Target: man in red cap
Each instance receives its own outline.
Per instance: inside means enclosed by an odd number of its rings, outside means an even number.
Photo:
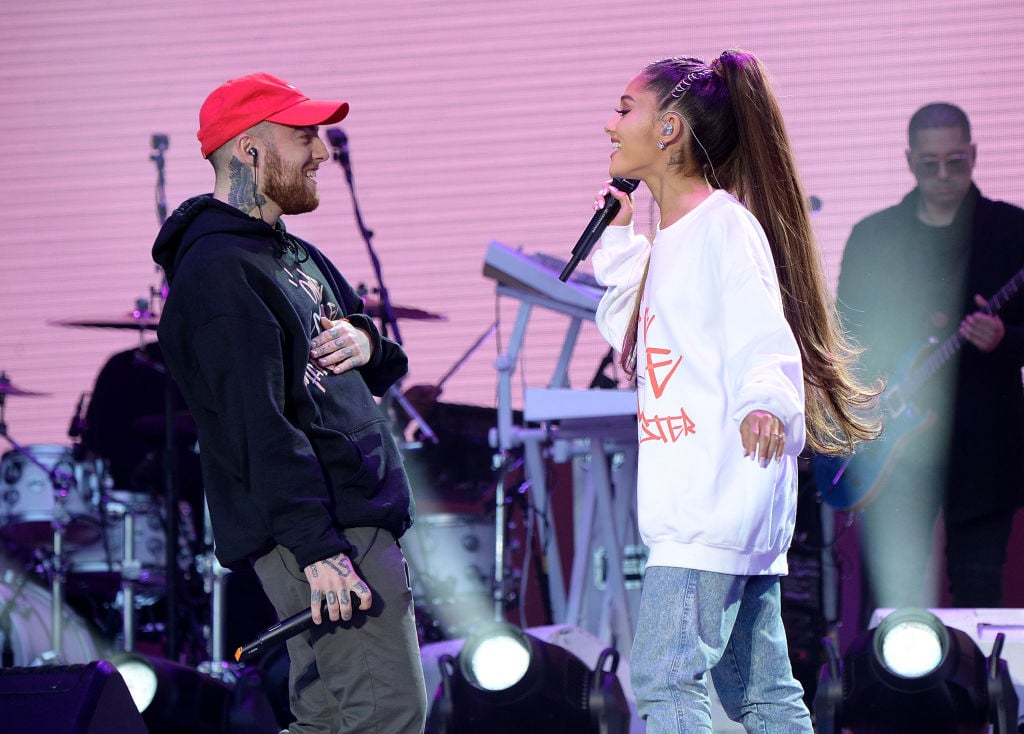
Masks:
[[[198,427],[204,483],[219,561],[228,568],[251,561],[270,601],[282,619],[308,609],[317,627],[289,638],[291,734],[354,732],[422,732],[427,705],[411,593],[399,538],[411,525],[414,507],[400,451],[376,400],[407,371],[407,358],[399,344],[382,337],[353,288],[317,248],[287,233],[280,215],[309,212],[319,205],[315,171],[329,157],[317,126],[341,121],[350,109],[346,102],[312,100],[286,81],[261,73],[230,80],[212,92],[200,109],[199,142],[216,173],[214,193],[186,200],[168,219],[154,243],[153,258],[165,271],[170,287],[158,332],[167,365],[179,386]]]

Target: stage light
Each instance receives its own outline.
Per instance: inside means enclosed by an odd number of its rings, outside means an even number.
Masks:
[[[487,691],[503,691],[511,688],[522,679],[529,669],[531,646],[525,634],[514,628],[509,628],[509,634],[498,634],[483,637],[460,657],[460,665],[467,680],[479,689]]]
[[[905,614],[898,615],[897,620],[883,620],[884,627],[880,628],[875,637],[877,658],[882,664],[884,672],[893,674],[896,681],[922,681],[924,685],[930,685],[929,677],[947,657],[949,641],[944,626],[932,615],[925,616],[911,610],[905,610]]]
[[[1007,734],[1017,731],[1018,699],[1006,662],[1000,658],[1005,635],[998,634],[988,659],[970,636],[961,630],[944,625],[938,617],[925,609],[907,608],[892,612],[875,627],[855,637],[840,662],[831,645],[826,644],[829,659],[822,672],[814,704],[818,734],[832,734],[842,731],[882,734],[988,732]]]
[[[491,734],[566,734],[625,734],[629,731],[630,712],[622,687],[615,674],[619,657],[614,649],[606,648],[600,655],[593,671],[570,651],[539,639],[510,624],[492,622],[467,638],[456,659],[446,654],[437,658],[442,680],[433,703],[427,727],[428,734],[474,734],[485,731]]]
[[[164,659],[133,653],[123,653],[112,657],[110,661],[120,673],[151,734],[224,734],[228,731],[234,690],[228,683],[185,666]]]

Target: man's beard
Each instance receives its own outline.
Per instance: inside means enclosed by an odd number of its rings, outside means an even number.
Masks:
[[[309,189],[304,172],[298,168],[286,171],[274,149],[270,148],[266,150],[266,156],[263,171],[262,193],[270,200],[276,203],[283,213],[287,215],[299,214],[315,210],[319,203],[318,191]]]

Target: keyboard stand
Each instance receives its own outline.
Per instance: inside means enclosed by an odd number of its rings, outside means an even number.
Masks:
[[[539,517],[552,517],[542,447],[549,439],[548,429],[532,429],[514,425],[512,403],[512,378],[524,340],[529,319],[534,306],[542,306],[570,316],[570,322],[560,356],[551,379],[551,386],[568,387],[568,367],[583,318],[593,318],[584,309],[547,298],[541,295],[499,284],[496,289],[498,295],[519,299],[520,304],[507,352],[499,355],[495,364],[498,375],[498,398],[496,439],[491,442],[499,451],[503,467],[507,468],[509,451],[523,446],[526,475],[529,479],[532,502]],[[557,536],[553,523],[540,522],[536,530],[541,548],[547,549],[548,592],[554,622],[564,618],[566,604],[565,585]],[[503,482],[499,481],[496,494],[495,619],[504,619],[504,571],[505,499]]]
[[[508,347],[495,361],[498,378],[497,426],[490,441],[499,452],[503,468],[508,468],[510,451],[522,447],[532,503],[539,517],[552,517],[544,458],[546,448],[557,462],[573,462],[574,548],[570,582],[566,589],[554,522],[538,523],[536,531],[547,560],[549,597],[553,622],[580,626],[628,653],[638,606],[643,559],[638,557],[639,542],[627,544],[627,537],[635,537],[636,403],[632,391],[569,389],[568,369],[583,320],[593,321],[601,291],[557,280],[557,276],[498,243],[491,243],[484,274],[497,280],[496,295],[517,299],[520,303]],[[559,358],[546,388],[526,388],[522,427],[514,423],[512,405],[512,378],[521,353],[530,316],[536,306],[568,316],[569,322]],[[495,617],[503,620],[505,501],[504,471],[496,492]],[[627,582],[635,591],[627,592]]]

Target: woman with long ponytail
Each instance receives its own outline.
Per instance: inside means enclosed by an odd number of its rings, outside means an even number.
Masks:
[[[709,64],[691,56],[666,59],[648,65],[629,82],[605,130],[612,142],[610,175],[643,180],[659,208],[660,220],[653,242],[633,232],[631,197],[607,185],[602,189],[622,204],[593,259],[596,276],[607,288],[597,313],[598,326],[637,385],[640,446],[637,485],[639,527],[649,555],[631,663],[634,693],[649,734],[712,732],[707,677],[710,672],[725,712],[751,732],[812,732],[811,720],[791,668],[781,614],[779,577],[785,573],[797,510],[797,458],[806,444],[821,454],[845,453],[880,433],[876,404],[881,386],[860,386],[850,372],[857,351],[842,332],[825,285],[804,192],[778,104],[763,65],[750,53],[728,50]]]

